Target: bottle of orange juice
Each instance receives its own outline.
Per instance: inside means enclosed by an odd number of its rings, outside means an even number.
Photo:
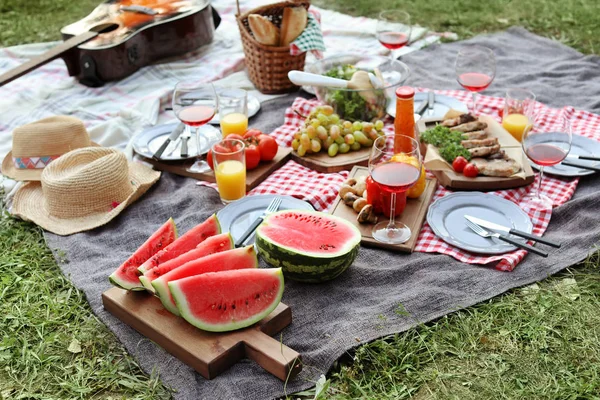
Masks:
[[[415,92],[413,88],[408,86],[403,86],[396,89],[396,112],[394,124],[395,135],[403,135],[415,138],[414,105],[414,98]],[[394,151],[397,153],[403,152],[407,153],[412,151],[412,148],[405,149],[402,142],[396,141],[394,145]]]

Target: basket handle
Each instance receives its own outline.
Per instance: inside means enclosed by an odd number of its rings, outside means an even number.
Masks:
[[[239,0],[236,0],[237,10],[237,16],[241,15],[240,9]]]

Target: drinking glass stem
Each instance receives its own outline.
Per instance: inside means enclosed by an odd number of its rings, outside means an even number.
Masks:
[[[542,166],[540,166],[540,175],[536,190],[536,198],[541,199],[541,185],[543,177],[543,173],[544,167]]]
[[[473,106],[473,114],[476,115],[477,115],[477,92],[472,92]]]
[[[390,215],[390,219],[386,229],[390,230],[394,230],[396,229],[395,220],[395,211],[396,197],[396,193],[392,191],[391,196]]]
[[[197,153],[199,157],[201,152],[201,147],[199,131],[199,127],[195,127],[195,133],[197,148]]]

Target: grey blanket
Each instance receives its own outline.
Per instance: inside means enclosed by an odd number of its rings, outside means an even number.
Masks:
[[[511,273],[500,272],[490,267],[463,264],[445,255],[418,253],[407,255],[362,247],[356,261],[346,273],[330,283],[315,285],[287,282],[283,301],[293,308],[294,322],[283,331],[283,342],[303,355],[304,371],[287,385],[287,393],[309,388],[345,352],[358,345],[383,336],[403,331],[461,308],[473,305],[516,287],[540,280],[585,258],[600,236],[600,182],[593,176],[582,180],[573,200],[555,210],[546,237],[563,243],[562,250],[550,249],[550,256],[546,259],[530,255]],[[111,287],[106,277],[124,260],[167,218],[173,216],[180,230],[184,232],[219,209],[218,195],[213,189],[197,186],[193,180],[165,174],[160,181],[142,198],[105,227],[67,237],[45,234],[51,249],[65,251],[68,263],[60,263],[60,267],[85,294],[94,312],[114,333],[148,373],[156,369],[165,384],[173,387],[177,399],[267,399],[284,395],[284,384],[250,361],[243,361],[215,379],[208,381],[102,309],[101,293]],[[498,76],[488,93],[502,95],[503,89],[512,86],[527,86],[539,95],[540,100],[554,106],[571,105],[599,113],[600,69],[599,57],[585,57],[571,49],[516,28],[506,32],[475,38],[469,41],[492,47],[498,56]],[[453,74],[453,61],[461,42],[436,46],[403,58],[414,70],[412,84],[432,88],[457,88]],[[266,104],[254,125],[270,130],[283,122],[283,108],[290,104],[295,96],[289,96]],[[410,315],[395,312],[400,307]]]

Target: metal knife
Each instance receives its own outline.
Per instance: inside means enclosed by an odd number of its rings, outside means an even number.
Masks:
[[[428,104],[427,109],[428,107],[427,115],[431,116],[434,112],[435,100],[435,93],[431,91],[429,92],[428,93],[428,98],[427,102]]]
[[[186,125],[182,123],[179,123],[173,130],[169,136],[163,143],[160,147],[152,156],[152,158],[156,160],[160,160],[163,153],[166,149],[171,141],[173,141],[177,139],[183,131],[184,130]]]
[[[557,248],[561,248],[561,244],[553,242],[549,240],[536,235],[531,234],[521,231],[507,227],[469,215],[464,215],[465,218],[470,221],[485,228],[500,232],[507,234],[511,234],[525,238]]]
[[[419,114],[417,115],[423,116],[424,111],[427,109],[428,104],[428,100],[426,99],[420,103],[419,107],[415,110],[415,114]]]
[[[559,164],[572,167],[577,168],[590,170],[598,172],[600,172],[600,167],[598,167],[587,165],[580,164],[566,161],[563,161]]]
[[[598,156],[589,156],[572,154],[568,154],[566,158],[571,159],[589,160],[594,161],[600,161],[600,157]]]
[[[188,142],[191,137],[190,132],[186,130],[181,136],[181,145],[180,156],[182,159],[188,157]]]

